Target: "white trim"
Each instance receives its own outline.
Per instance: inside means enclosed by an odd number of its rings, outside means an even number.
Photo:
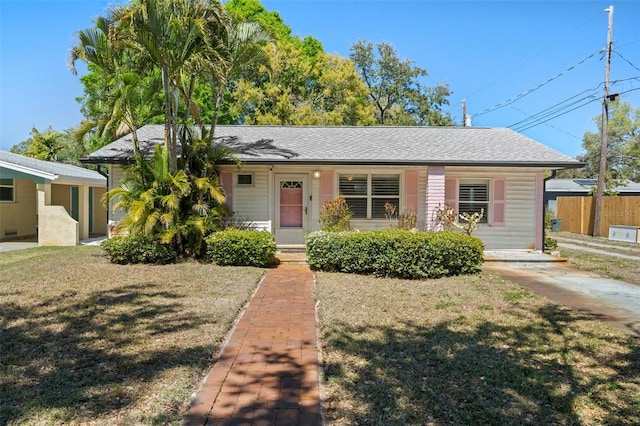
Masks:
[[[31,168],[0,160],[0,167],[12,170],[31,175],[39,177],[53,181],[59,178],[59,175]]]

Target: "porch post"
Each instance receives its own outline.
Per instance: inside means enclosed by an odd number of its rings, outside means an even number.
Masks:
[[[89,238],[89,214],[90,210],[89,205],[89,185],[79,185],[78,203],[79,213],[78,211],[79,233],[79,239],[81,240]]]
[[[41,206],[46,206],[51,204],[51,182],[41,183],[36,184],[37,190],[37,209],[39,214]]]
[[[434,221],[435,212],[437,208],[443,206],[445,203],[445,170],[444,166],[429,166],[427,172],[426,199],[426,230],[437,230],[437,225]]]

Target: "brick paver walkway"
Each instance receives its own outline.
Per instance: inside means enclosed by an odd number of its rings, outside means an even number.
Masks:
[[[316,338],[315,305],[313,290],[313,275],[308,266],[283,264],[268,272],[232,333],[220,357],[213,367],[195,401],[183,421],[183,425],[298,425],[313,426],[322,424],[320,406],[318,356]]]

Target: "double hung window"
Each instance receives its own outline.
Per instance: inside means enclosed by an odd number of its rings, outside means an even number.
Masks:
[[[388,203],[400,210],[400,176],[396,174],[339,174],[339,193],[345,200],[353,213],[352,219],[385,219],[385,204]]]
[[[458,212],[472,214],[484,211],[483,216],[479,223],[488,223],[489,213],[490,196],[489,192],[490,188],[490,180],[471,180],[461,179],[459,183],[458,202]]]

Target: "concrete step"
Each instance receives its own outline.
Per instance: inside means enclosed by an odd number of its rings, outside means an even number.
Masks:
[[[276,253],[276,257],[280,263],[293,264],[307,264],[307,259],[306,252],[302,251],[280,251]]]

